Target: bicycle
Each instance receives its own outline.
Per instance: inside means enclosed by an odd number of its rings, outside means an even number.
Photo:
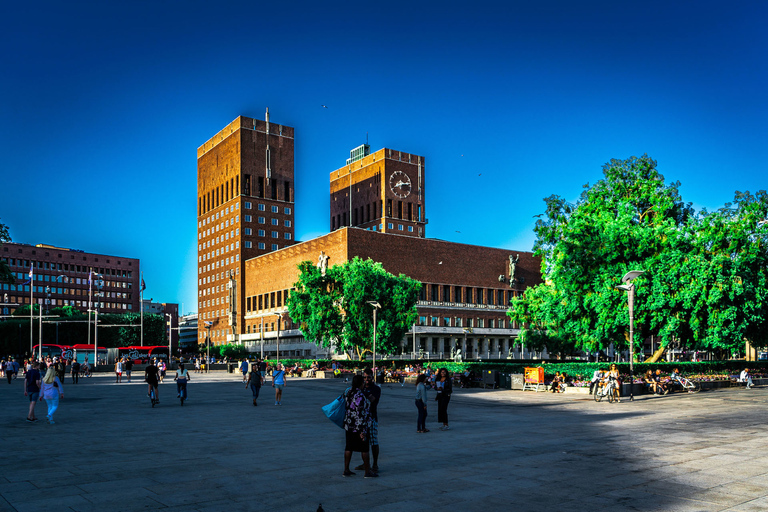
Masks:
[[[159,401],[157,400],[154,387],[151,387],[150,390],[149,396],[151,400],[152,409],[153,408],[154,408],[157,403],[159,403]]]
[[[596,402],[600,402],[602,399],[607,397],[609,403],[613,403],[616,398],[614,391],[616,388],[616,384],[614,381],[610,381],[602,386],[596,386],[593,397]]]
[[[187,384],[185,381],[184,384],[180,386],[179,387],[179,393],[180,403],[182,407],[183,407],[185,399],[187,398],[187,390],[186,386]]]
[[[85,377],[90,378],[92,375],[89,367],[84,367],[86,368],[81,368],[81,370],[79,372],[79,376],[81,377]]]
[[[677,384],[681,386],[683,391],[684,390],[690,393],[696,393],[701,391],[701,384],[697,381],[693,381],[682,376],[672,378],[670,384]]]

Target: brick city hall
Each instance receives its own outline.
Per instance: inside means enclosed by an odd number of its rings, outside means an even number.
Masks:
[[[202,344],[208,334],[214,344],[245,343],[253,352],[275,357],[279,327],[280,357],[331,357],[329,350],[306,338],[287,315],[286,299],[298,277],[299,262],[324,260],[330,267],[358,256],[380,262],[392,275],[404,274],[422,282],[416,325],[404,337],[399,353],[448,358],[452,349],[461,348],[466,358],[522,357],[521,347],[514,342],[520,330],[506,316],[510,298],[541,282],[540,261],[529,252],[483,247],[426,238],[426,180],[428,172],[425,157],[385,148],[372,153],[366,144],[352,150],[344,166],[330,172],[329,234],[306,241],[295,241],[294,128],[270,122],[268,110],[264,121],[240,116],[198,149],[198,339]]]

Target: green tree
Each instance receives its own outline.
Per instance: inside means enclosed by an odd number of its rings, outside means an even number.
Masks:
[[[11,271],[6,259],[0,258],[0,283],[11,284],[15,284],[15,277]],[[11,242],[11,239],[8,228],[4,223],[0,223],[0,249],[3,243],[7,242]]]
[[[248,352],[244,345],[234,344],[227,344],[216,347],[219,354],[223,357],[228,357],[232,359],[241,359],[247,356]]]
[[[354,350],[360,359],[373,348],[373,326],[372,309],[368,302],[374,300],[382,306],[377,312],[376,345],[377,352],[392,354],[407,331],[413,324],[417,316],[416,305],[421,283],[404,275],[395,276],[386,271],[381,264],[357,258],[328,268],[324,276],[309,260],[299,264],[300,276],[287,302],[289,316],[299,324],[305,336],[324,346],[335,346],[343,350]]]
[[[509,315],[512,320],[526,324],[520,339],[558,347],[569,346],[588,351],[604,349],[612,342],[620,348],[627,348],[629,323],[626,293],[615,288],[627,270],[646,270],[645,274],[636,280],[635,334],[634,345],[639,347],[643,339],[652,334],[659,337],[663,348],[678,339],[690,348],[723,349],[742,345],[745,336],[761,345],[765,344],[766,242],[766,227],[757,224],[768,213],[768,198],[763,190],[754,196],[737,192],[735,203],[710,214],[704,211],[697,214],[690,205],[683,202],[678,190],[680,183],[666,184],[651,158],[644,156],[623,161],[612,160],[603,167],[604,178],[591,187],[587,184],[575,205],[557,196],[546,198],[546,215],[537,222],[535,251],[541,258],[545,283],[528,289],[523,296],[513,299]]]

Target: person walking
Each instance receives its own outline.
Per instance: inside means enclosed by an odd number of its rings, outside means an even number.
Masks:
[[[250,387],[253,397],[253,405],[257,407],[257,400],[259,395],[260,389],[263,383],[264,379],[259,370],[257,362],[251,365],[251,370],[248,374],[246,384],[246,389]]]
[[[183,363],[180,363],[175,375],[174,379],[177,384],[177,398],[183,397],[185,400],[188,399],[187,390],[187,382],[192,379],[189,376],[189,372],[185,368]]]
[[[80,364],[75,358],[70,365],[70,370],[73,384],[77,384],[79,380]]]
[[[437,393],[436,397],[438,409],[438,421],[443,424],[440,428],[440,430],[449,430],[447,410],[450,400],[452,392],[452,380],[446,368],[441,368],[437,374],[435,385]]]
[[[159,405],[159,394],[158,385],[159,375],[158,368],[154,365],[154,361],[150,360],[149,364],[145,368],[145,381],[148,385],[148,391],[147,396],[151,396],[151,393],[154,389],[155,397],[155,402]]]
[[[250,366],[249,362],[247,358],[243,358],[243,359],[240,365],[240,369],[242,374],[242,382],[246,384],[247,378],[247,374],[250,367]]]
[[[275,405],[281,405],[282,391],[286,384],[286,378],[284,368],[281,363],[277,363],[275,369],[272,373],[272,387],[275,388]]]
[[[65,379],[66,371],[66,360],[62,357],[57,358],[59,359],[54,359],[55,363],[56,372],[59,379],[62,383]]]
[[[424,383],[427,377],[425,374],[418,374],[416,381],[416,389],[415,404],[418,412],[417,425],[417,433],[424,433],[429,432],[425,425],[427,414],[427,390]]]
[[[124,366],[124,368],[125,374],[127,378],[127,382],[130,383],[131,381],[131,375],[133,363],[133,359],[130,356],[125,359]]]
[[[362,389],[363,394],[369,402],[370,415],[371,419],[368,431],[368,438],[371,450],[372,458],[371,470],[375,473],[379,472],[378,463],[379,449],[377,408],[381,395],[381,389],[375,382],[373,376],[373,370],[367,367],[364,371],[364,385]],[[355,470],[364,470],[365,466],[363,464],[356,467]]]
[[[47,368],[45,376],[42,380],[41,390],[39,400],[41,401],[45,399],[48,409],[47,416],[47,420],[50,425],[55,423],[53,416],[58,408],[60,398],[63,398],[63,385],[58,377],[54,366],[52,365]]]
[[[115,364],[114,368],[116,376],[116,381],[114,382],[118,383],[121,382],[123,369],[122,362],[120,358],[116,358],[115,360]]]
[[[365,474],[365,478],[378,477],[377,473],[373,472],[370,467],[368,432],[370,425],[370,405],[362,390],[364,380],[361,375],[355,375],[352,380],[351,387],[346,390],[344,394],[346,409],[344,421],[345,437],[344,464],[343,476],[347,477],[355,475],[349,468],[353,451],[361,452]]]
[[[38,421],[35,415],[35,406],[38,399],[42,383],[38,362],[34,362],[31,369],[26,372],[25,378],[24,395],[29,397],[29,409],[26,421],[30,422],[34,422]]]

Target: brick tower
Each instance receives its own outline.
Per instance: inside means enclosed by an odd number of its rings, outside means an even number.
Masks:
[[[424,157],[384,148],[371,154],[367,143],[352,150],[346,165],[330,174],[330,231],[344,227],[357,227],[370,230],[424,238],[427,221],[425,211],[425,161]]]
[[[242,318],[245,307],[243,291],[245,260],[294,244],[294,128],[270,123],[268,109],[264,121],[243,117],[238,118],[197,149],[198,167],[198,187],[197,202],[198,224],[198,343],[204,342],[208,329],[214,344],[238,341],[244,325]]]

